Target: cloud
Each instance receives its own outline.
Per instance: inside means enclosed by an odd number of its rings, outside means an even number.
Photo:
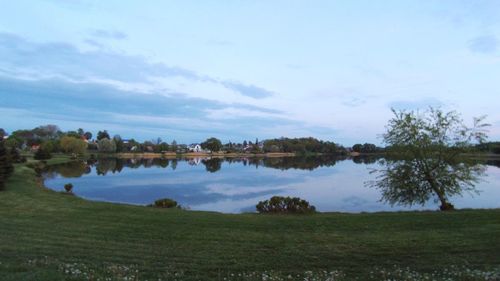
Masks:
[[[477,53],[489,54],[494,53],[497,51],[498,47],[498,40],[493,36],[480,36],[468,41],[468,47],[470,51]]]
[[[366,100],[363,99],[358,97],[344,97],[342,100],[342,104],[349,107],[357,107],[362,105],[366,103]]]
[[[91,46],[101,49],[102,48],[104,48],[104,44],[101,43],[95,40],[91,39],[87,39],[85,40],[84,41],[84,42]]]
[[[411,110],[426,109],[431,106],[434,107],[439,107],[444,105],[444,103],[437,99],[433,98],[421,98],[423,99],[413,100],[408,100],[394,101],[388,104],[389,107],[398,110]]]
[[[269,97],[273,95],[273,93],[272,92],[254,85],[247,85],[234,81],[226,81],[221,83],[227,88],[238,92],[245,96],[246,96],[258,99]]]
[[[0,33],[0,55],[3,59],[0,62],[0,67],[21,73],[38,73],[39,76],[61,76],[79,80],[96,78],[113,80],[124,82],[147,82],[150,76],[179,76],[190,79],[198,80],[204,78],[192,71],[177,67],[170,67],[160,63],[150,63],[144,57],[123,55],[100,50],[98,51],[82,52],[72,45],[64,43],[35,43],[27,41],[20,37],[10,34]]]
[[[0,33],[0,72],[15,77],[27,77],[31,79],[37,79],[51,77],[62,77],[77,81],[107,81],[111,84],[120,83],[124,86],[131,85],[140,85],[144,87],[152,87],[161,88],[161,79],[179,77],[190,81],[207,82],[216,85],[221,89],[227,88],[241,95],[258,99],[271,96],[272,92],[254,85],[249,85],[236,81],[228,81],[200,74],[194,71],[180,67],[167,65],[163,63],[154,63],[141,56],[135,56],[115,53],[101,48],[102,44],[95,40],[89,39],[84,42],[99,49],[91,51],[82,51],[70,44],[64,43],[38,43],[29,41],[17,35],[6,33]],[[118,32],[99,30],[94,32],[97,37],[118,39],[127,36]]]
[[[100,29],[95,29],[97,30],[93,30],[90,32],[92,36],[99,38],[105,39],[109,39],[120,40],[128,38],[126,37],[128,36],[124,33],[119,31],[112,31]]]
[[[141,140],[157,137],[175,137],[179,141],[187,142],[200,141],[209,136],[219,137],[224,141],[228,139],[237,140],[259,137],[274,137],[278,127],[288,127],[297,128],[304,127],[303,123],[285,118],[283,112],[239,103],[226,103],[200,98],[189,97],[180,93],[167,95],[147,94],[131,91],[121,90],[111,86],[95,83],[74,83],[62,79],[40,80],[24,80],[0,77],[0,110],[3,126],[10,131],[25,128],[32,128],[45,123],[56,123],[66,130],[82,127],[94,131],[107,129],[127,137],[133,137]],[[233,115],[230,121],[224,118],[206,118],[217,112],[224,112]]]

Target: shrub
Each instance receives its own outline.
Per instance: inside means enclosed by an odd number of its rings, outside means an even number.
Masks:
[[[7,150],[4,145],[3,141],[0,141],[0,190],[2,190],[7,179],[12,173],[14,169],[12,162]]]
[[[39,160],[44,160],[52,158],[52,156],[49,150],[42,147],[41,147],[35,152],[34,157],[34,159]]]
[[[73,187],[74,186],[70,183],[67,184],[66,185],[65,183],[64,188],[68,193],[72,191]]]
[[[176,201],[168,198],[166,198],[162,199],[156,200],[152,206],[154,207],[163,208],[179,208],[180,206]]]
[[[298,213],[296,214],[315,213],[315,207],[309,204],[309,202],[296,197],[290,198],[292,197],[273,196],[271,199],[259,202],[256,206],[257,211],[260,213]]]

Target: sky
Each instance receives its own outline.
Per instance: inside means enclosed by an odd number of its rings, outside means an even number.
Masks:
[[[424,110],[431,106],[460,112],[465,122],[472,125],[472,117],[487,115],[490,141],[500,139],[500,1],[473,0],[321,1],[266,0],[240,1],[166,1],[0,0],[0,127],[10,132],[17,129],[29,129],[46,124],[55,124],[65,131],[80,128],[94,132],[105,129],[113,135],[144,140],[160,137],[164,140],[186,143],[200,142],[209,137],[219,137],[223,142],[286,137],[314,137],[346,145],[368,142],[380,144],[388,120],[393,116],[391,110]]]

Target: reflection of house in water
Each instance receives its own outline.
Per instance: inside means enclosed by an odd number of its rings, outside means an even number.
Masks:
[[[153,163],[154,159],[152,158],[148,158],[143,160],[144,161],[143,165],[145,166],[143,167],[152,167],[153,165]]]
[[[202,160],[201,158],[197,157],[196,158],[192,158],[188,160],[188,164],[194,166],[196,166],[200,164]]]

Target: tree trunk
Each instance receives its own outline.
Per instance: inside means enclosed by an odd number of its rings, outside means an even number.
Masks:
[[[440,190],[436,183],[434,179],[429,175],[427,178],[427,180],[431,186],[432,190],[435,192],[438,197],[440,202],[441,202],[440,210],[443,211],[447,211],[454,210],[454,205],[448,202],[444,193],[442,190]]]

